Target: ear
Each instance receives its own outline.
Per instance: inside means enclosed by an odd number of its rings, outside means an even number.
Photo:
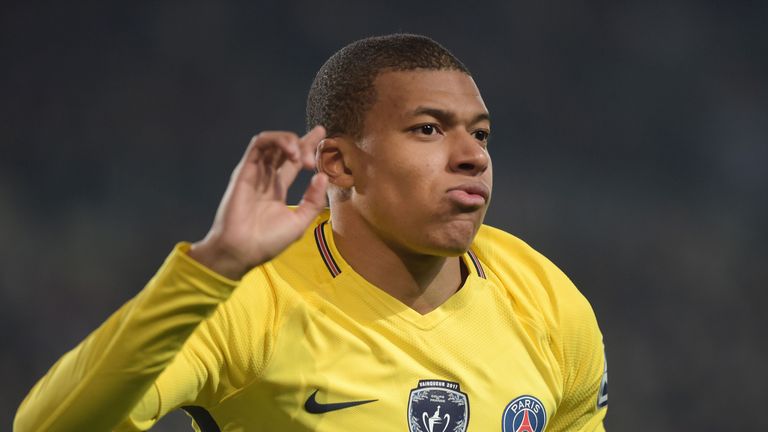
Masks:
[[[344,189],[350,189],[354,184],[354,179],[349,164],[352,152],[354,152],[354,145],[348,140],[343,137],[332,137],[323,139],[318,146],[316,154],[316,161],[317,171],[327,175],[331,184]]]

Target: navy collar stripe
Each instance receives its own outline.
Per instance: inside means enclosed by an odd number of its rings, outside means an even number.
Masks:
[[[482,266],[479,259],[477,257],[472,250],[468,250],[467,252],[469,257],[473,264],[479,277],[484,278],[482,279],[487,279],[486,275]]]
[[[326,239],[324,228],[328,221],[324,221],[315,228],[314,233],[315,242],[322,258],[329,272],[334,278],[340,274],[341,270],[334,258],[331,252]],[[472,250],[468,250],[467,253],[474,266],[479,277],[485,279],[487,278],[483,268],[478,258]]]
[[[329,271],[334,278],[340,274],[341,270],[332,255],[325,236],[324,227],[328,221],[324,221],[315,228],[314,235],[317,247],[324,262]]]

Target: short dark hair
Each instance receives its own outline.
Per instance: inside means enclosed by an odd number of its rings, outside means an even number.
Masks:
[[[365,114],[375,102],[376,96],[374,81],[379,74],[386,71],[404,71],[420,69],[435,70],[457,70],[471,75],[466,66],[445,48],[435,41],[425,36],[410,34],[393,34],[362,39],[349,44],[330,57],[320,69],[312,83],[307,99],[306,118],[308,130],[317,125],[322,125],[326,128],[328,136],[336,136],[344,134],[359,138],[363,128]]]

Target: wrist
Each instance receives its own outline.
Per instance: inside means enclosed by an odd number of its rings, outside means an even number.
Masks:
[[[218,246],[205,239],[192,244],[188,252],[188,256],[209,269],[229,279],[237,281],[241,279],[251,268],[239,260],[232,254],[226,251],[226,249]]]

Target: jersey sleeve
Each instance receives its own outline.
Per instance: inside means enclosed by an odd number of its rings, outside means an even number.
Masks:
[[[129,418],[115,430],[121,432],[148,429],[166,414],[178,408],[200,408],[209,412],[225,399],[259,378],[268,364],[275,341],[279,318],[275,306],[277,302],[274,289],[262,267],[257,267],[243,277],[237,288],[227,300],[220,303],[213,314],[202,322],[189,337],[170,365],[164,369],[152,386],[132,411]]]
[[[232,292],[237,284],[207,269],[186,255],[190,244],[182,243],[175,248],[158,272],[138,295],[124,305],[76,347],[57,361],[48,372],[33,388],[19,407],[14,423],[14,431],[64,431],[81,430],[98,431],[147,429],[158,419],[162,409],[161,393],[162,379],[157,379],[167,368],[177,375],[186,376],[184,383],[175,385],[176,399],[193,400],[206,383],[203,369],[188,355],[177,355],[195,330]]]
[[[556,283],[555,305],[557,313],[557,322],[553,338],[558,345],[563,381],[563,397],[547,429],[553,431],[576,431],[580,432],[605,431],[603,421],[607,412],[607,369],[603,339],[594,313],[588,301],[562,272],[555,268],[550,271],[551,280]]]

